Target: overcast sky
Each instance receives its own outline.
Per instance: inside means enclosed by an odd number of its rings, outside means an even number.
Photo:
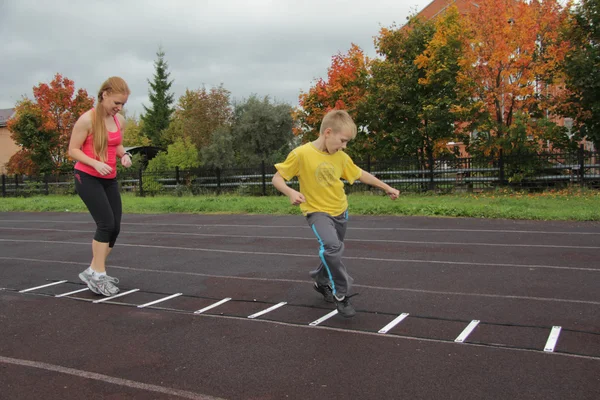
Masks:
[[[24,96],[32,98],[32,87],[42,82],[50,82],[57,72],[73,80],[77,88],[85,88],[93,98],[104,80],[110,76],[121,76],[128,82],[132,92],[126,107],[130,113],[142,113],[142,104],[149,105],[147,79],[152,79],[157,49],[162,45],[173,83],[171,90],[177,99],[188,89],[208,88],[223,84],[235,100],[242,100],[254,93],[296,106],[301,91],[307,92],[317,78],[325,77],[333,55],[347,52],[352,42],[358,45],[371,57],[375,56],[373,39],[382,27],[402,26],[408,15],[424,8],[432,0],[270,0],[52,0],[0,0],[0,108],[11,108]]]

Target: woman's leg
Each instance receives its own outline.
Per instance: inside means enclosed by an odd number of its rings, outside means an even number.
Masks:
[[[93,256],[91,266],[94,271],[101,273],[105,273],[105,264],[110,241],[114,228],[114,216],[102,179],[94,177],[76,170],[75,177],[75,186],[78,194],[88,209],[95,222],[97,227],[92,244],[92,250]]]

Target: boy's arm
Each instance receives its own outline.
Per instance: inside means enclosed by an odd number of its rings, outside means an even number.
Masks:
[[[380,180],[371,174],[363,170],[360,177],[359,176],[359,181],[363,183],[371,186],[376,187],[386,192],[387,195],[393,200],[397,199],[399,195],[399,191],[397,189],[393,188]]]
[[[286,183],[284,179],[278,171],[273,177],[272,182],[275,188],[288,197],[292,205],[298,205],[306,201],[305,197],[299,192],[289,187]]]

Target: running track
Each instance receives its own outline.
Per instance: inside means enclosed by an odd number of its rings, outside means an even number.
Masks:
[[[317,243],[301,216],[125,215],[121,235],[108,263],[108,273],[119,278],[124,296],[103,301],[80,284],[76,275],[88,265],[94,225],[88,214],[60,213],[0,213],[0,398],[9,399],[462,399],[600,399],[600,223],[580,223],[401,217],[351,217],[346,241],[345,262],[355,281],[353,302],[358,312],[354,319],[343,319],[311,289],[308,272],[317,262]]]

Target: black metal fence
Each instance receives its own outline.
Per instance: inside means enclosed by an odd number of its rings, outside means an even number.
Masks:
[[[495,155],[487,157],[452,157],[436,159],[418,160],[373,161],[369,159],[356,165],[403,192],[422,192],[433,191],[439,193],[485,191],[505,187],[516,190],[539,191],[577,186],[596,189],[600,188],[600,160],[598,152],[585,152],[582,146],[578,151],[556,153]],[[221,169],[205,168],[186,170],[177,169],[158,173],[141,170],[133,171],[129,170],[119,173],[118,178],[122,192],[130,192],[140,196],[167,194],[171,195],[232,194],[262,196],[278,194],[271,181],[275,168],[262,162],[259,166]],[[47,194],[75,194],[73,174],[39,176],[1,175],[1,197]],[[347,192],[361,192],[373,189],[357,181],[354,185],[346,185]],[[298,190],[298,181],[288,183]]]

